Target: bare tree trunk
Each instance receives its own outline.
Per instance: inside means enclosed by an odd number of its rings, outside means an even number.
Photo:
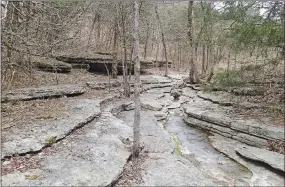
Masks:
[[[209,71],[209,75],[207,79],[207,82],[211,82],[210,81],[213,76],[214,72],[213,73],[214,69],[214,65],[215,61],[213,55],[213,51],[214,51],[213,47],[212,32],[213,32],[212,27],[212,14],[211,9],[212,5],[210,1],[207,6],[207,8],[209,12],[209,16],[208,20],[209,18],[208,26],[209,24],[208,29],[209,27],[208,31],[207,36],[208,34],[208,42],[209,40],[208,47],[207,55],[208,63],[208,68],[210,72]]]
[[[131,78],[133,67],[133,57],[134,47],[134,43],[132,43],[132,47],[130,55],[129,71],[129,80],[131,80]]]
[[[124,82],[123,80],[124,84],[124,95],[128,97],[130,96],[130,88],[127,78],[127,74],[128,76],[127,72],[128,68],[127,61],[127,54],[126,43],[125,22],[125,13],[122,12],[122,17],[121,15],[122,21],[122,27],[123,41],[123,45],[124,57],[122,65],[123,67],[123,76]]]
[[[157,44],[156,51],[156,68],[158,68],[158,58],[159,48],[159,44]]]
[[[118,21],[115,21],[115,25],[114,40],[113,51],[114,61],[112,65],[112,76],[113,78],[117,79],[117,74],[118,58],[118,26],[116,22]]]
[[[139,157],[140,147],[140,68],[139,49],[139,10],[138,3],[136,0],[134,3],[135,16],[134,20],[135,24],[134,29],[134,43],[135,41],[134,47],[135,65],[134,70],[135,75],[134,92],[135,108],[134,123],[134,127],[133,131],[134,135],[133,152],[133,157],[135,158]]]
[[[195,82],[194,79],[194,57],[193,34],[193,1],[189,1],[188,8],[188,31],[187,33],[189,41],[190,47],[189,51],[190,51],[189,65],[190,67],[189,76],[189,80],[190,84],[193,84]]]
[[[230,52],[229,50],[228,55],[227,68],[227,70],[229,70],[230,64]]]
[[[206,66],[205,61],[206,59],[205,52],[206,48],[205,50],[205,46],[203,43],[202,50],[202,74],[204,75],[206,72]]]
[[[144,59],[146,59],[147,55],[147,49],[148,43],[150,32],[149,24],[149,20],[147,20],[147,31],[146,36],[147,34],[144,48]]]
[[[157,19],[160,29],[161,33],[162,41],[164,52],[165,60],[166,60],[165,75],[166,77],[168,74],[168,64],[167,53],[165,41],[164,34],[161,22],[159,17],[157,5],[156,3],[155,7],[155,11]]]

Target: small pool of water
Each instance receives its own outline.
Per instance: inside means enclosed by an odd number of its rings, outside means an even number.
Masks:
[[[213,148],[211,144],[208,140],[208,136],[210,136],[206,132],[190,126],[185,123],[182,116],[181,117],[182,112],[178,110],[169,112],[171,113],[168,120],[164,126],[167,131],[176,137],[179,141],[181,145],[181,151],[184,157],[188,159],[200,169],[206,173],[214,180],[218,183],[222,185],[248,185],[247,182],[252,177],[252,173],[245,167],[241,165],[233,160],[225,156]]]

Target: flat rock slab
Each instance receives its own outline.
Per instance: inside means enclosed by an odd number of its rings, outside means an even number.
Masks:
[[[284,172],[284,155],[274,152],[266,150],[267,149],[261,149],[249,146],[240,146],[234,150],[236,151],[243,156],[252,160],[254,160],[266,163],[267,164],[276,169]]]
[[[262,106],[257,103],[249,102],[245,100],[247,99],[241,96],[235,95],[234,95],[231,93],[222,91],[218,91],[209,93],[201,91],[200,91],[198,92],[197,93],[198,97],[208,100],[214,103],[224,106],[241,106],[241,107],[250,109],[253,108],[263,108],[263,106]]]
[[[10,128],[6,129],[2,131],[2,153],[1,157],[10,156],[14,154],[18,154],[30,152],[39,151],[49,143],[53,143],[57,140],[63,138],[69,134],[73,129],[80,127],[84,125],[92,120],[100,114],[100,100],[78,99],[76,100],[70,100],[65,104],[66,110],[67,115],[58,119],[40,121],[40,120],[31,124],[24,124],[20,127],[14,126]]]
[[[233,96],[229,93],[221,91],[214,92],[208,93],[201,91],[197,92],[197,94],[200,98],[202,98],[224,106],[230,106],[234,105],[235,101],[232,100],[237,96]]]
[[[153,153],[149,154],[149,158],[143,163],[142,168],[143,168],[142,175],[143,183],[138,186],[217,186],[212,181],[202,174],[202,172],[191,163],[191,162],[184,158],[176,155],[170,154],[157,154]]]
[[[144,147],[144,150],[148,151],[148,156],[142,164],[141,169],[142,182],[139,184],[131,184],[131,186],[198,186],[214,186],[215,184],[205,176],[203,174],[199,169],[194,166],[191,162],[184,158],[179,156],[175,152],[176,146],[171,135],[164,129],[158,125],[154,116],[153,117],[153,112],[147,111],[141,111],[141,123],[140,127],[141,139],[141,143]],[[119,114],[119,118],[124,121],[132,127],[133,121],[134,111],[126,111]]]
[[[211,136],[209,137],[210,141],[214,148],[246,167],[251,171],[253,175],[249,182],[251,187],[252,186],[284,186],[284,176],[271,171],[267,169],[263,166],[259,165],[249,162],[240,156],[239,156],[235,150],[235,148],[239,147],[240,146],[247,146],[235,140],[223,137],[224,136],[214,135],[216,136]]]
[[[157,121],[155,117],[154,116],[153,112],[149,111],[141,111],[141,122],[140,127],[141,141],[147,151],[155,153],[170,153],[174,152],[175,146],[175,144],[171,136],[164,130],[159,126]],[[131,127],[133,127],[134,119],[134,111],[124,111],[119,114],[118,117]]]
[[[72,84],[66,84],[62,85],[57,85],[47,86],[36,88],[29,88],[19,89],[11,91],[4,91],[2,97],[1,102],[15,101],[22,100],[28,100],[41,99],[53,97],[68,96],[73,96],[83,94],[85,91],[85,87],[84,85]]]
[[[144,84],[160,84],[169,83],[173,82],[170,78],[161,76],[151,76],[143,77],[143,75],[141,78],[141,82]]]
[[[162,109],[162,106],[159,102],[150,100],[141,100],[141,106],[146,109],[156,111],[158,111]]]
[[[57,60],[52,58],[44,57],[36,57],[36,56],[31,58],[32,63],[35,65],[38,70],[50,72],[64,73],[68,73],[71,72],[72,66],[70,64],[60,61]]]
[[[196,98],[194,102],[189,103],[183,105],[184,111],[189,117],[194,118],[209,123],[210,125],[209,127],[213,126],[220,128],[227,128],[231,131],[236,131],[236,133],[230,135],[236,136],[237,139],[244,140],[248,138],[244,136],[250,135],[253,138],[257,137],[265,140],[275,140],[284,141],[284,128],[265,123],[260,120],[250,119],[246,119],[242,116],[232,114],[233,109],[231,106],[225,107],[227,106],[221,106],[205,100]],[[249,142],[252,140],[248,140]]]
[[[86,83],[89,88],[94,89],[104,89],[110,87],[108,86],[113,87],[117,87],[121,86],[121,83],[118,81],[110,81],[110,83],[108,82],[88,82]]]
[[[93,121],[78,132],[55,144],[51,147],[49,153],[40,155],[36,155],[40,161],[37,169],[33,169],[22,172],[16,172],[7,174],[2,177],[2,185],[7,186],[109,186],[112,182],[116,181],[122,172],[125,164],[131,153],[128,149],[128,145],[124,143],[124,140],[132,137],[132,129],[121,121],[112,116],[108,116],[109,121],[101,121],[97,122]],[[34,180],[27,179],[26,176],[37,176]]]

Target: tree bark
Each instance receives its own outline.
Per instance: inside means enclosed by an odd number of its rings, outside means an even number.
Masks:
[[[190,84],[193,84],[195,82],[194,77],[194,56],[193,33],[193,1],[189,1],[188,6],[188,31],[187,33],[190,47],[189,48],[190,53],[189,64],[190,68],[189,75],[189,80]]]
[[[127,61],[127,55],[126,42],[125,21],[125,12],[121,12],[122,26],[123,43],[123,47],[124,55],[122,66],[123,66],[123,71],[124,93],[125,96],[128,97],[130,96],[130,88],[127,78],[127,74],[128,76],[127,72],[128,68]]]
[[[139,157],[140,147],[140,68],[139,49],[139,8],[137,0],[136,2],[135,0],[134,5],[135,14],[134,21],[134,47],[135,64],[134,71],[135,75],[134,92],[135,107],[134,122],[134,126],[133,131],[134,135],[133,152],[133,157],[135,158]]]
[[[164,52],[164,54],[166,62],[165,65],[166,63],[165,72],[165,76],[169,75],[168,74],[168,66],[167,51],[165,41],[164,34],[161,22],[159,17],[157,3],[155,6],[155,11],[157,19],[160,29],[161,33],[162,41]]]
[[[112,77],[116,79],[117,79],[117,74],[118,58],[118,30],[117,19],[116,17],[114,28],[115,26],[114,36],[114,40],[113,51],[114,61],[112,65]]]

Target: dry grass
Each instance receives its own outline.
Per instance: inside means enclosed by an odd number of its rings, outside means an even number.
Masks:
[[[2,126],[2,130],[13,126],[19,126],[30,123],[34,122],[34,121],[50,119],[56,119],[58,118],[66,115],[65,112],[64,100],[68,98],[63,98],[59,99],[43,100],[23,101],[4,103],[2,103],[1,108]],[[58,101],[60,100],[61,102]]]

